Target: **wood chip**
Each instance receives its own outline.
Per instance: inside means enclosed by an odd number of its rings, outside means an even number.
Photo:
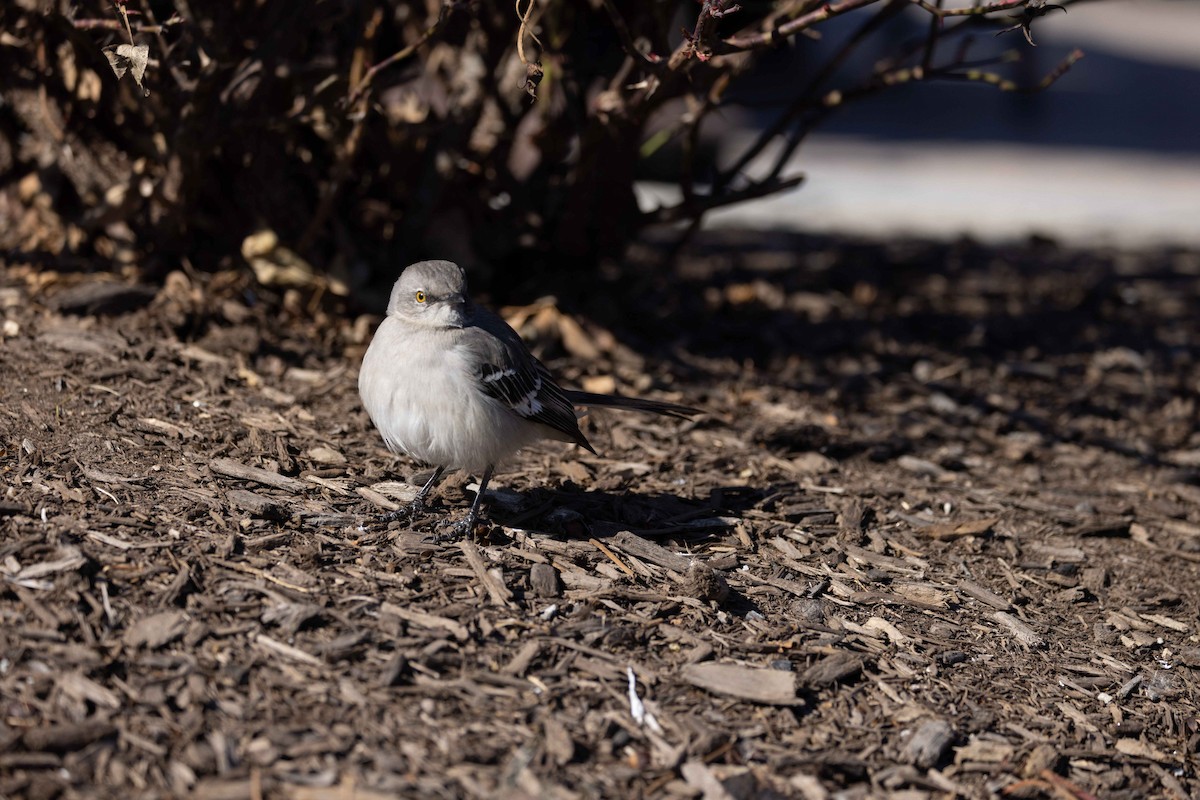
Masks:
[[[838,469],[839,463],[828,457],[816,452],[806,452],[788,461],[782,461],[793,475],[802,476],[812,476],[832,472]]]
[[[864,667],[864,660],[859,656],[844,652],[838,652],[825,657],[800,673],[799,682],[802,686],[817,688],[824,687],[839,683],[845,683],[860,675]]]
[[[89,701],[100,707],[111,709],[118,709],[121,705],[121,699],[112,691],[85,676],[77,671],[60,676],[57,682],[58,689],[70,697]]]
[[[1044,638],[1027,625],[1009,613],[1000,611],[995,613],[991,616],[1011,633],[1018,641],[1030,648],[1039,649],[1046,645]]]
[[[957,523],[944,524],[940,523],[925,527],[918,530],[921,535],[938,540],[951,540],[968,536],[977,536],[990,532],[999,520],[995,518],[988,518]]]
[[[690,788],[701,793],[701,800],[738,800],[734,794],[730,793],[709,767],[699,760],[691,760],[683,764],[680,768],[680,773]]]
[[[226,494],[227,499],[234,505],[258,517],[267,519],[282,520],[288,519],[291,515],[287,505],[282,501],[247,490],[241,489],[231,489]]]
[[[127,646],[134,647],[146,647],[150,649],[156,649],[180,637],[185,633],[189,616],[183,610],[173,610],[159,613],[143,618],[126,630],[123,639]]]
[[[67,622],[69,618],[60,618],[48,607],[40,602],[32,591],[14,582],[10,587],[20,600],[48,630],[55,630]]]
[[[689,596],[704,600],[722,601],[729,595],[729,588],[725,577],[698,559],[677,554],[658,544],[628,531],[620,531],[609,540],[612,544],[628,554],[683,575],[682,588]]]
[[[888,571],[909,576],[917,576],[923,566],[916,558],[910,561],[883,555],[858,546],[846,543],[841,546],[847,555],[871,566]]]
[[[370,502],[377,507],[389,511],[393,511],[398,510],[401,506],[370,487],[364,487],[360,486],[355,489],[357,494]]]
[[[862,592],[851,592],[845,596],[854,603],[862,605],[873,605],[881,603],[892,605],[906,606],[928,611],[936,611],[946,607],[946,603],[933,604],[910,598],[893,592],[873,591],[864,591]],[[933,595],[932,600],[945,599],[939,595]]]
[[[977,734],[972,734],[965,746],[955,748],[954,763],[959,764],[967,762],[998,764],[1012,761],[1016,753],[1016,747],[1007,742],[983,737]]]
[[[893,593],[903,598],[911,605],[928,610],[943,609],[948,608],[954,596],[949,592],[926,583],[902,581],[896,581],[891,584]]]
[[[151,417],[139,417],[135,426],[136,429],[146,433],[163,434],[180,439],[186,439],[199,438],[201,433],[190,427]]]
[[[1170,763],[1179,760],[1145,742],[1138,739],[1128,738],[1121,738],[1116,740],[1114,746],[1117,751],[1125,755],[1149,759],[1157,762]]]
[[[486,590],[492,603],[498,606],[513,607],[512,599],[513,595],[504,583],[499,570],[488,570],[483,560],[477,545],[469,540],[464,540],[459,543],[459,548],[463,551],[468,563],[478,579]]]
[[[78,547],[68,546],[59,549],[55,554],[56,557],[52,560],[30,565],[22,569],[13,576],[13,581],[29,581],[64,572],[77,570],[88,561]]]
[[[686,573],[694,559],[679,555],[649,540],[627,531],[620,531],[611,537],[610,541],[613,545],[630,554],[656,565],[681,573]]]
[[[523,676],[541,650],[541,642],[535,639],[525,642],[515,656],[500,671],[505,674],[515,676]]]
[[[118,484],[141,483],[149,480],[145,477],[127,477],[84,466],[81,470],[83,475],[89,480],[109,484]]]
[[[794,706],[804,704],[796,694],[796,674],[790,671],[709,662],[685,665],[680,672],[684,680],[693,685],[711,692],[761,704]]]
[[[298,648],[272,638],[264,634],[260,634],[255,637],[255,643],[265,650],[292,660],[312,666],[323,666],[324,662],[315,656]]]
[[[1151,614],[1140,614],[1142,619],[1152,622],[1172,630],[1182,633],[1187,633],[1190,627],[1186,624],[1163,615]]]
[[[36,340],[41,346],[116,362],[128,347],[128,343],[117,334],[98,334],[94,331],[85,331],[66,326],[59,326],[45,330],[38,335]]]
[[[125,285],[109,281],[90,281],[60,291],[50,298],[50,306],[62,312],[82,315],[105,314],[121,314],[144,307],[155,297],[156,292],[152,287],[143,285]]]
[[[282,784],[278,786],[279,796],[289,798],[289,800],[395,800],[397,793],[379,791],[360,786],[351,780],[344,780],[340,785],[325,787],[318,787],[295,784]],[[259,791],[257,797],[253,794],[249,795],[249,800],[261,800],[263,794]]]
[[[30,511],[29,507],[22,503],[7,501],[0,501],[0,518],[18,515],[28,515]]]
[[[953,476],[950,472],[934,462],[909,455],[903,455],[898,458],[895,463],[901,469],[919,476],[941,480]]]
[[[462,640],[469,638],[469,632],[465,626],[452,619],[423,612],[404,608],[385,601],[380,607],[380,612],[391,615],[425,628],[442,630],[448,632],[457,639]]]
[[[895,625],[880,617],[872,617],[867,620],[863,627],[869,630],[881,632],[894,644],[903,644],[910,641],[910,637],[901,632]]]
[[[546,753],[555,765],[561,768],[570,762],[575,757],[576,745],[567,728],[554,714],[548,714],[543,720],[543,728]]]
[[[958,587],[963,593],[985,604],[1002,611],[1009,611],[1012,607],[1011,603],[995,593],[975,583],[965,580],[959,582]]]
[[[105,720],[88,720],[81,722],[42,726],[28,729],[22,736],[22,741],[25,747],[32,751],[73,752],[92,743],[116,734],[116,726]]]
[[[213,459],[209,466],[213,472],[232,478],[254,482],[299,494],[305,492],[309,485],[303,481],[274,473],[262,468],[245,465],[231,459],[223,458]]]
[[[320,445],[310,448],[305,455],[311,459],[322,464],[339,465],[343,465],[347,463],[347,459],[342,453],[324,445]]]

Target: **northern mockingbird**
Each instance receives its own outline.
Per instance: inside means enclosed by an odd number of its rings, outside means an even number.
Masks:
[[[682,405],[562,389],[509,325],[497,315],[469,302],[465,272],[451,261],[422,261],[406,268],[393,287],[387,311],[366,352],[358,378],[361,400],[388,448],[435,467],[433,475],[407,507],[387,517],[393,519],[422,512],[426,500],[447,469],[462,469],[481,476],[478,491],[465,520],[454,526],[455,534],[471,534],[477,519],[481,499],[496,466],[523,447],[544,438],[571,442],[596,453],[578,426],[575,405],[616,407],[685,418],[700,412]]]

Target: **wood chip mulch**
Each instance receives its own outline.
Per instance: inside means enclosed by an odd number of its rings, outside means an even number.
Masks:
[[[356,368],[376,318],[340,318],[304,295],[248,304],[247,276],[173,274],[152,292],[79,289],[115,279],[7,265],[0,286],[0,798],[168,797],[336,800],[405,797],[949,798],[1184,798],[1200,796],[1200,411],[1200,257],[1193,253],[1071,253],[1040,245],[992,251],[970,245],[890,245],[724,234],[670,274],[646,272],[626,310],[605,310],[600,300],[630,286],[605,284],[566,315],[551,301],[506,310],[567,384],[698,404],[707,413],[691,422],[608,412],[588,418],[587,432],[603,458],[550,444],[524,453],[489,490],[488,525],[474,541],[437,541],[438,521],[463,514],[473,494],[468,475],[449,482],[426,519],[383,526],[378,517],[411,496],[423,467],[387,454],[356,399]],[[133,301],[104,316],[71,298],[119,295]],[[632,260],[657,257],[648,244]]]

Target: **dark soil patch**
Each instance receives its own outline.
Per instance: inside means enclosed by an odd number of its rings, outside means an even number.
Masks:
[[[295,294],[264,302],[241,275],[173,276],[153,294],[79,289],[104,278],[10,266],[3,272],[0,424],[0,797],[380,798],[385,797],[1198,797],[1200,672],[1200,319],[1200,257],[1184,252],[1125,254],[851,242],[724,234],[673,273],[648,270],[563,297],[586,323],[577,331],[550,305],[520,309],[526,330],[565,383],[667,397],[703,407],[707,415],[692,423],[604,413],[586,431],[605,458],[550,446],[527,453],[497,480],[487,534],[477,543],[432,544],[433,517],[411,529],[375,524],[396,478],[420,479],[420,466],[390,457],[358,404],[354,375],[374,320],[341,318]],[[471,495],[463,478],[443,491],[434,516],[461,515]],[[631,715],[630,677],[654,722]],[[79,298],[122,299],[107,317]],[[632,260],[651,262],[659,252],[647,245]]]

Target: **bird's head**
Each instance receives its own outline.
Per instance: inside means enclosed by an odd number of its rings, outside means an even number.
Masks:
[[[436,328],[461,328],[465,324],[467,309],[467,287],[465,271],[454,262],[435,260],[415,263],[406,268],[393,287],[387,311],[388,316],[394,316],[415,324]]]

